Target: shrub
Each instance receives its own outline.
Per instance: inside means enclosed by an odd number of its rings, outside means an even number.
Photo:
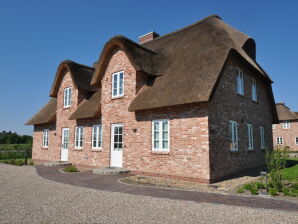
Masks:
[[[269,190],[269,194],[272,196],[276,196],[278,193],[278,189],[276,188],[270,188]]]
[[[283,178],[281,171],[282,169],[286,167],[286,162],[288,157],[288,153],[287,152],[289,147],[287,146],[283,147],[278,147],[276,150],[272,151],[267,151],[266,154],[266,161],[267,167],[270,173],[270,177],[272,182],[273,187],[276,188],[280,193],[282,190],[282,186],[283,186],[282,182]]]
[[[237,193],[244,193],[245,190],[241,187],[239,189],[238,187]]]
[[[34,164],[33,160],[30,160],[29,165],[31,166],[35,165]]]
[[[75,166],[68,166],[64,168],[64,171],[67,172],[79,172],[79,169]]]

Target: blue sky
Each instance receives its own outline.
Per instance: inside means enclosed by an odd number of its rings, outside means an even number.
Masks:
[[[139,36],[153,30],[163,35],[195,22],[211,14],[219,14],[224,21],[255,39],[257,46],[257,61],[264,68],[274,81],[273,87],[276,102],[283,101],[294,110],[298,111],[297,98],[297,91],[298,73],[296,67],[298,63],[298,21],[297,17],[298,1],[211,1],[186,1],[162,0],[140,1],[129,0],[123,1],[102,1],[64,0],[38,1],[28,0],[24,1],[2,0],[0,4],[0,98],[1,102],[0,111],[0,130],[8,130],[15,131],[21,134],[32,134],[33,126],[25,126],[24,123],[48,101],[50,88],[58,65],[63,59],[70,59],[90,66],[96,61],[105,42],[114,35],[122,34],[137,42]]]

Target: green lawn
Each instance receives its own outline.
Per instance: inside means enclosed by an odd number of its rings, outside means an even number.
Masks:
[[[298,181],[298,164],[284,169],[282,170],[281,171],[282,174],[285,179],[292,181]]]

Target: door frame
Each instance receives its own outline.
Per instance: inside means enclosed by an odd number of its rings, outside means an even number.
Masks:
[[[111,124],[111,137],[110,154],[110,167],[112,167],[112,153],[114,150],[114,127],[122,127],[122,142],[121,159],[121,166],[119,167],[123,167],[123,152],[124,146],[123,141],[124,143],[124,139],[123,136],[124,138],[123,132],[124,134],[124,127],[123,123],[115,123]]]
[[[69,130],[71,130],[67,127],[63,128],[62,129],[61,140],[60,155],[60,160],[64,162],[67,162],[68,161],[69,147],[69,137],[70,135]],[[65,138],[64,134],[64,130],[68,130],[68,142],[67,149],[62,148],[64,147],[64,136]],[[67,156],[66,160],[62,160],[62,150],[67,150]]]

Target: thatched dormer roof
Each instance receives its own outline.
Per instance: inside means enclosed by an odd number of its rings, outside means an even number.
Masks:
[[[296,112],[292,112],[289,107],[286,106],[285,103],[278,103],[276,104],[276,108],[278,115],[278,120],[281,121],[285,121],[298,120],[298,113]]]

